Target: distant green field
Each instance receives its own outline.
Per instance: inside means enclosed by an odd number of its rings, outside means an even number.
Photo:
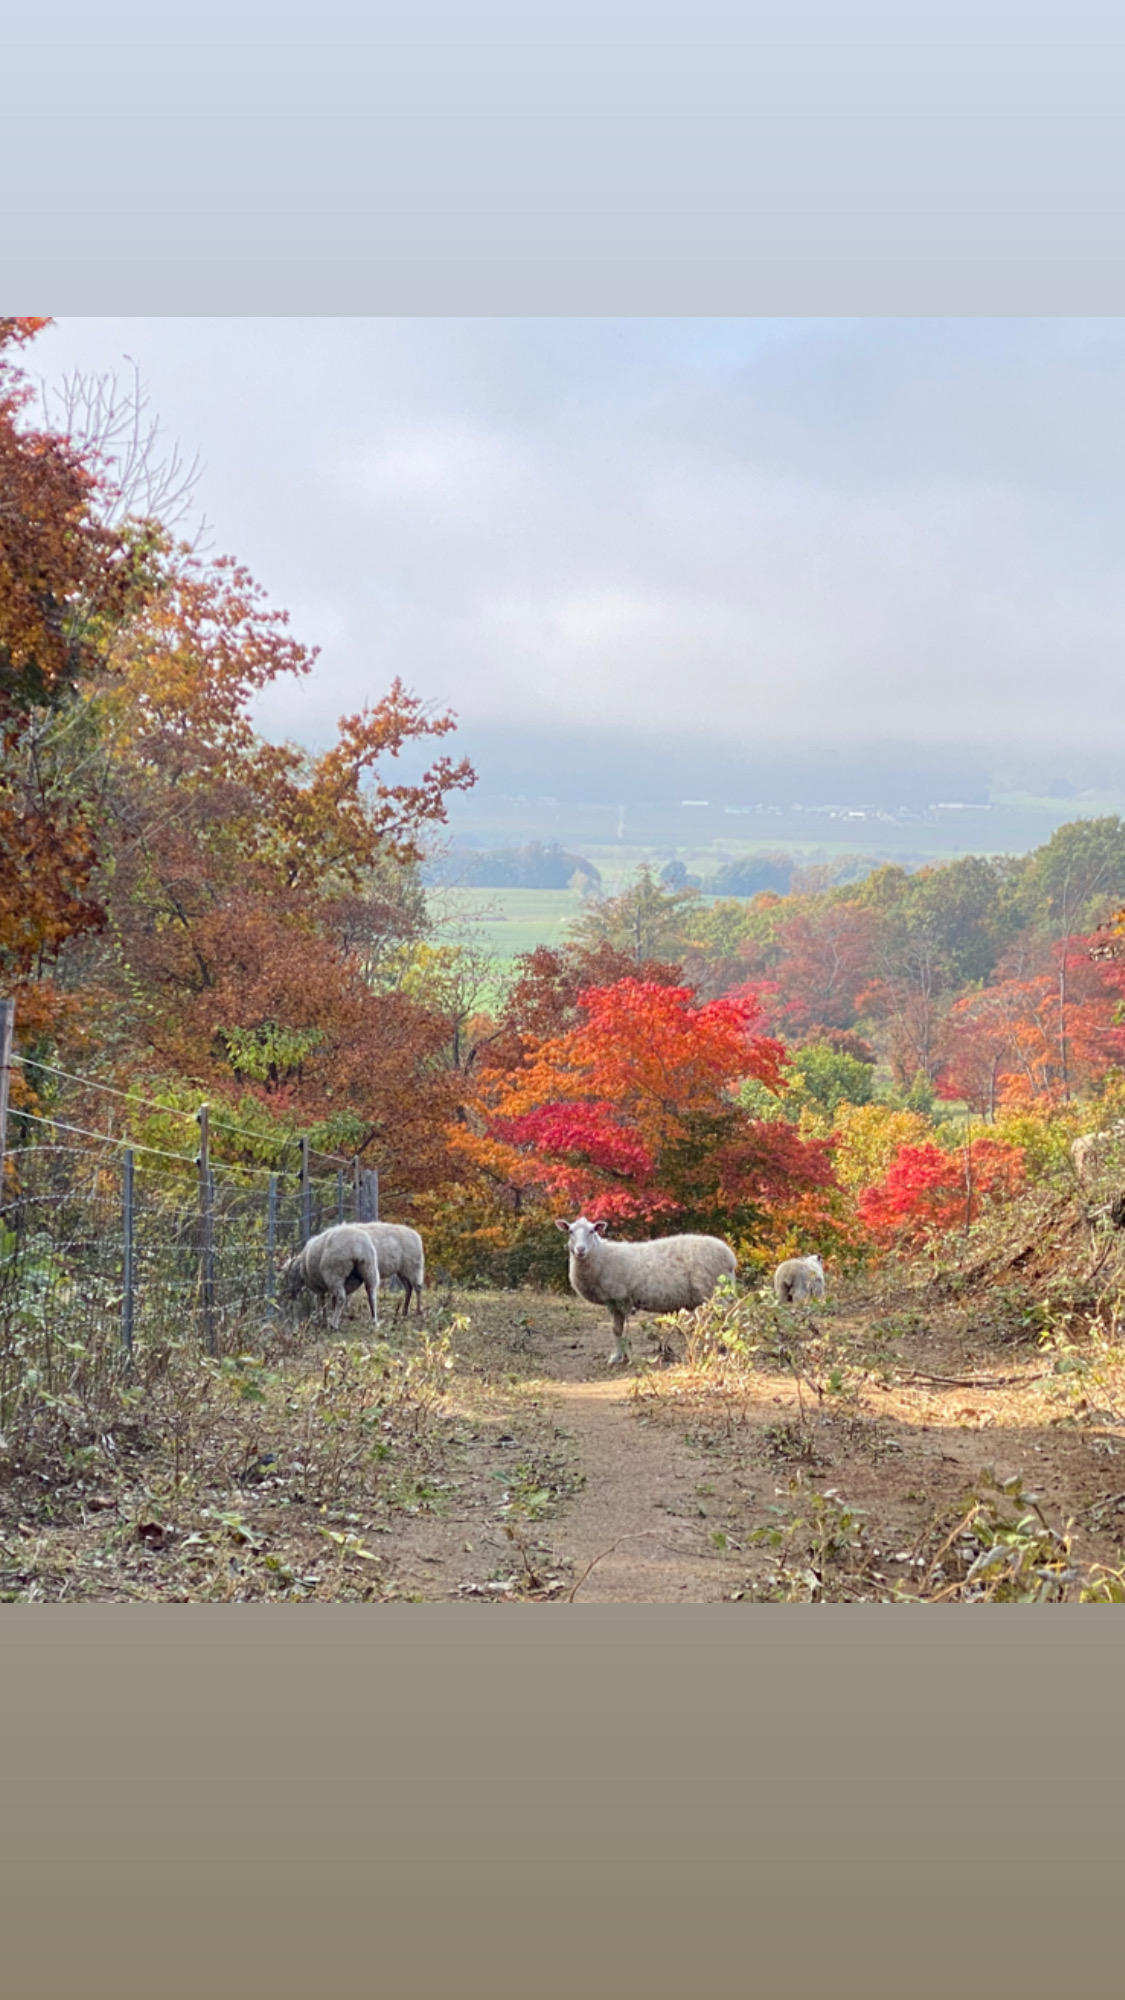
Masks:
[[[441,891],[440,904],[448,914],[446,933],[452,935],[464,928],[500,961],[509,961],[543,944],[554,946],[561,944],[566,926],[581,910],[581,898],[569,889],[555,890],[501,889],[490,890],[454,889]]]

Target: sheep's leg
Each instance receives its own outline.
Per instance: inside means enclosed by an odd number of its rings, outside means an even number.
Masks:
[[[328,1324],[330,1329],[334,1331],[339,1330],[346,1301],[346,1294],[343,1284],[338,1280],[330,1287],[328,1295],[331,1301],[328,1311]]]
[[[627,1363],[629,1359],[625,1338],[626,1314],[617,1306],[610,1307],[614,1336],[614,1348],[608,1360],[608,1365],[613,1366],[619,1362]]]
[[[365,1281],[365,1289],[371,1312],[371,1317],[375,1327],[379,1327],[378,1303],[379,1280],[375,1279],[374,1283]]]

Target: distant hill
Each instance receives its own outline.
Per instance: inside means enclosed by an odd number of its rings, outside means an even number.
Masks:
[[[583,856],[563,849],[556,843],[548,845],[534,841],[520,848],[500,848],[479,852],[453,850],[429,870],[429,880],[449,886],[485,889],[518,888],[546,890],[568,888],[577,876],[586,878],[593,891],[601,890],[602,878],[597,866]]]

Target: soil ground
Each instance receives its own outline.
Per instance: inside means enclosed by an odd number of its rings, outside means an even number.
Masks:
[[[46,1440],[0,1476],[0,1596],[7,1600],[327,1600],[666,1602],[938,1596],[950,1564],[941,1547],[984,1480],[1023,1480],[1014,1506],[1068,1541],[1069,1574],[1125,1559],[1125,1421],[1111,1391],[1063,1371],[1031,1340],[966,1306],[892,1314],[874,1289],[820,1307],[800,1338],[828,1343],[818,1362],[715,1360],[703,1367],[657,1356],[655,1328],[636,1327],[630,1368],[610,1370],[608,1315],[571,1297],[525,1292],[432,1297],[423,1323],[384,1325],[382,1349],[356,1306],[338,1339],[308,1333],[282,1352],[161,1376],[94,1437]]]

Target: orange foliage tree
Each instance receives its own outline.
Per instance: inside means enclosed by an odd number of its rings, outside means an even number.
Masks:
[[[771,975],[784,998],[784,1019],[787,1029],[806,1035],[812,1028],[847,1029],[853,1025],[857,1012],[857,997],[868,982],[878,926],[875,912],[847,901],[825,902],[818,907],[809,898],[803,909],[798,901],[794,914],[778,926],[776,939],[781,951]]]
[[[447,793],[474,782],[469,763],[439,756],[416,784],[395,784],[384,769],[407,744],[453,730],[453,716],[432,713],[397,681],[381,700],[341,721],[337,741],[319,757],[261,740],[250,722],[249,702],[280,675],[308,673],[315,656],[290,638],[285,614],[270,609],[244,569],[167,550],[158,586],[120,636],[102,703],[103,728],[111,751],[103,808],[109,931],[95,968],[136,1057],[209,1090],[248,1089],[280,1112],[324,1127],[351,1151],[373,1149],[394,1188],[413,1190],[440,1176],[445,1130],[457,1097],[442,1056],[447,1030],[437,1007],[369,980],[363,957],[375,930],[409,931],[412,919],[395,886],[419,856],[426,829],[444,818]]]
[[[97,816],[89,785],[77,778],[90,747],[79,717],[66,711],[79,681],[103,660],[107,636],[136,592],[139,553],[129,539],[103,525],[98,512],[99,472],[95,461],[65,438],[33,427],[25,420],[31,393],[12,357],[47,321],[0,318],[0,977],[9,988],[44,977],[67,938],[99,927],[105,914],[96,886]]]
[[[938,1092],[947,1099],[961,1099],[990,1119],[1000,1108],[1032,1103],[1048,1105],[1068,1101],[1078,1090],[1097,1083],[1111,1066],[1125,1058],[1125,1029],[1119,1022],[1121,972],[1111,965],[1100,964],[1090,957],[1090,940],[1075,938],[1059,942],[1036,969],[1020,968],[1031,976],[1003,978],[954,1002],[943,1025],[944,1058],[939,1071]]]
[[[579,999],[586,989],[609,987],[625,979],[663,986],[683,985],[682,967],[664,960],[646,959],[637,964],[633,954],[604,939],[592,945],[571,943],[560,949],[540,946],[516,960],[516,973],[497,1023],[481,1036],[474,1052],[474,1065],[489,1070],[513,1070],[542,1043],[559,1036],[578,1024],[582,1011]]]
[[[5,755],[0,781],[0,981],[25,988],[16,1019],[41,1057],[65,1010],[45,1004],[53,981],[65,1000],[72,1055],[80,1026],[102,1076],[165,1078],[220,1098],[250,1093],[289,1124],[317,1127],[327,1143],[370,1154],[399,1191],[428,1185],[444,1171],[447,1127],[458,1099],[446,1056],[447,1027],[438,998],[375,975],[380,942],[416,935],[423,901],[414,876],[428,830],[444,819],[448,794],[475,781],[469,762],[438,754],[416,782],[395,782],[391,766],[402,750],[456,727],[396,682],[382,698],[341,720],[335,742],[320,756],[264,741],[253,728],[251,702],[280,677],[308,674],[314,659],[238,563],[197,557],[153,520],[105,525],[121,497],[95,452],[25,423],[28,390],[12,365],[0,375],[0,719]],[[43,322],[0,322],[0,344],[20,346]]]
[[[762,1233],[768,1208],[774,1228],[791,1228],[798,1217],[812,1223],[834,1186],[829,1147],[800,1139],[790,1124],[754,1121],[732,1096],[734,1085],[751,1076],[775,1091],[782,1089],[785,1058],[781,1043],[757,1032],[761,1009],[747,996],[698,1004],[690,988],[628,978],[580,993],[578,1024],[538,1045],[514,1071],[484,1074],[473,1123],[457,1134],[456,1146],[477,1171],[519,1200],[530,1196],[634,1227],[655,1218],[668,1226],[719,1228],[740,1238]]]

